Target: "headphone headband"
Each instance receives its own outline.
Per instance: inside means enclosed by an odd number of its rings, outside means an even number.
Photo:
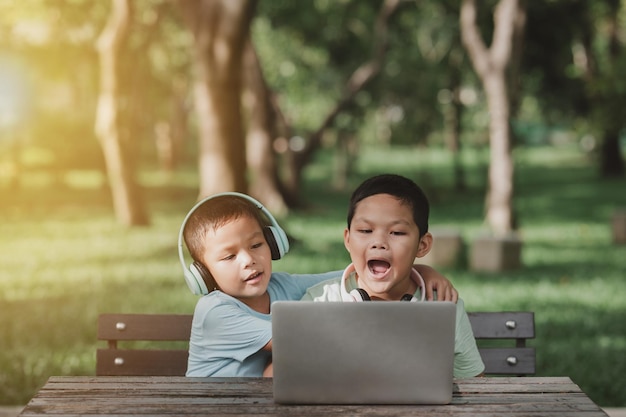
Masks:
[[[188,268],[185,262],[183,249],[184,241],[183,235],[186,224],[193,213],[202,205],[206,202],[217,197],[224,196],[235,196],[246,200],[252,203],[263,212],[270,222],[270,226],[263,228],[264,236],[270,248],[273,260],[279,259],[287,253],[289,249],[289,243],[286,234],[272,215],[260,202],[248,195],[236,192],[223,192],[205,198],[196,203],[185,216],[181,225],[178,236],[178,249],[179,259],[182,266],[186,282],[190,290],[197,295],[205,295],[214,289],[209,290],[205,284],[204,277],[211,278],[210,273],[205,266],[198,262],[193,262]]]

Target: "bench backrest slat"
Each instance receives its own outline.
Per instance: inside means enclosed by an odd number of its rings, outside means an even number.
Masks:
[[[168,341],[189,340],[191,325],[191,315],[168,314],[100,314],[98,322],[98,340],[143,340]]]
[[[192,315],[166,314],[101,314],[98,319],[98,340],[107,340],[107,349],[97,349],[96,364],[96,375],[185,375],[187,364],[188,353],[187,349],[170,349],[157,347],[146,349],[126,349],[118,348],[118,342],[145,341],[178,341],[188,343],[191,329]]]
[[[118,342],[133,341],[175,341],[188,342],[191,329],[192,315],[184,314],[101,314],[98,319],[98,340],[107,341],[107,349],[97,349],[96,375],[184,375],[186,371],[188,350],[159,348],[141,349],[118,349]],[[526,347],[526,339],[535,338],[534,313],[530,312],[468,312],[475,338],[479,341],[483,339],[510,339],[514,341],[514,345],[510,347],[479,347],[479,351],[486,367],[485,374],[530,375],[535,374],[535,348]]]
[[[184,376],[187,368],[188,350],[135,349],[97,349],[96,375],[131,376]]]
[[[515,375],[522,376],[535,374],[536,360],[535,348],[526,347],[526,341],[535,337],[534,312],[469,312],[468,314],[476,340],[479,344],[479,351],[485,365],[485,374],[504,375]],[[480,340],[493,339],[511,340],[512,347],[480,347]]]

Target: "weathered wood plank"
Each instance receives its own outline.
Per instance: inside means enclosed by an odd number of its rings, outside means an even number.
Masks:
[[[228,416],[244,415],[257,416],[326,416],[333,415],[372,416],[491,416],[578,416],[599,417],[607,415],[595,404],[568,378],[479,378],[455,380],[455,388],[452,403],[448,405],[317,405],[311,406],[281,405],[273,403],[271,379],[253,378],[126,377],[52,377],[22,412],[21,416],[60,415],[120,416],[140,415],[169,416],[223,415]]]
[[[111,399],[107,401],[56,402],[52,404],[35,402],[27,406],[28,411],[44,411],[48,414],[60,414],[75,413],[92,415],[106,409],[108,415],[132,414],[172,414],[181,415],[201,413],[208,415],[244,414],[253,415],[272,415],[279,414],[286,415],[336,415],[340,413],[350,415],[422,415],[445,414],[455,415],[458,413],[480,415],[487,413],[499,415],[526,415],[556,413],[563,415],[574,416],[581,412],[599,412],[599,408],[592,403],[586,402],[559,401],[554,398],[549,402],[534,402],[535,398],[530,398],[526,401],[512,401],[500,403],[472,404],[428,405],[413,406],[399,405],[384,406],[362,405],[328,405],[302,406],[277,405],[270,401],[256,402],[249,400],[244,402],[241,398],[236,401],[223,400],[216,403],[210,399],[190,401],[175,401],[171,398],[167,401],[156,399],[138,402]]]
[[[79,377],[51,377],[48,382],[45,390],[70,389],[86,389],[93,390],[108,389],[113,385],[120,389],[131,389],[135,390],[143,388],[151,390],[157,385],[164,390],[178,390],[182,391],[195,390],[205,390],[226,389],[240,391],[256,391],[261,390],[270,394],[272,390],[272,380],[261,378],[197,378],[175,377]],[[522,380],[518,377],[488,377],[486,378],[456,379],[454,383],[454,391],[466,393],[473,392],[507,393],[526,392],[580,392],[580,388],[568,378],[558,377],[527,377]],[[228,386],[222,383],[228,381]],[[79,384],[78,388],[75,384]]]

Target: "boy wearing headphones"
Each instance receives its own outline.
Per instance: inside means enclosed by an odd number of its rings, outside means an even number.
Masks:
[[[267,375],[271,375],[271,356],[272,346],[270,304],[275,301],[300,299],[308,287],[331,278],[340,276],[341,270],[323,274],[293,275],[281,272],[272,272],[272,260],[281,258],[289,249],[287,237],[270,213],[258,202],[247,195],[235,193],[223,193],[208,198],[195,205],[184,220],[179,233],[179,255],[187,284],[194,294],[201,295],[194,312],[190,340],[187,376],[263,376],[267,366]],[[456,298],[456,292],[447,280],[430,268],[424,266],[422,272],[429,273],[431,286],[445,288],[451,301]],[[187,268],[183,255],[183,239],[194,262]]]
[[[424,300],[425,286],[421,275],[413,268],[414,260],[427,254],[432,247],[432,236],[428,231],[429,203],[421,188],[409,179],[398,175],[387,174],[372,177],[364,181],[352,194],[347,219],[347,227],[344,232],[344,244],[350,255],[352,262],[345,270],[341,278],[335,278],[309,288],[301,300],[328,301],[404,300],[409,301]],[[457,302],[454,371],[454,376],[458,378],[480,376],[484,370],[484,365],[478,351],[469,320],[464,308],[463,300],[459,298]]]

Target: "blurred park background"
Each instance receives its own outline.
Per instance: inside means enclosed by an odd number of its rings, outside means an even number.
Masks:
[[[342,268],[349,261],[341,239],[349,193],[363,178],[386,171],[406,175],[425,188],[432,204],[431,227],[458,231],[466,249],[456,264],[437,267],[453,281],[470,311],[529,310],[536,313],[537,376],[570,376],[599,406],[626,407],[626,246],[623,241],[626,204],[624,157],[626,150],[626,2],[620,0],[483,1],[463,0],[317,0],[295,1],[263,0],[110,0],[0,0],[0,405],[24,405],[50,375],[92,375],[95,369],[96,317],[103,312],[192,313],[196,300],[184,284],[176,247],[179,224],[197,199],[217,192],[234,190],[252,193],[276,215],[293,241],[292,251],[273,268],[293,272],[320,272]],[[468,253],[477,236],[516,240],[521,246],[518,261],[493,272],[472,268]]]

